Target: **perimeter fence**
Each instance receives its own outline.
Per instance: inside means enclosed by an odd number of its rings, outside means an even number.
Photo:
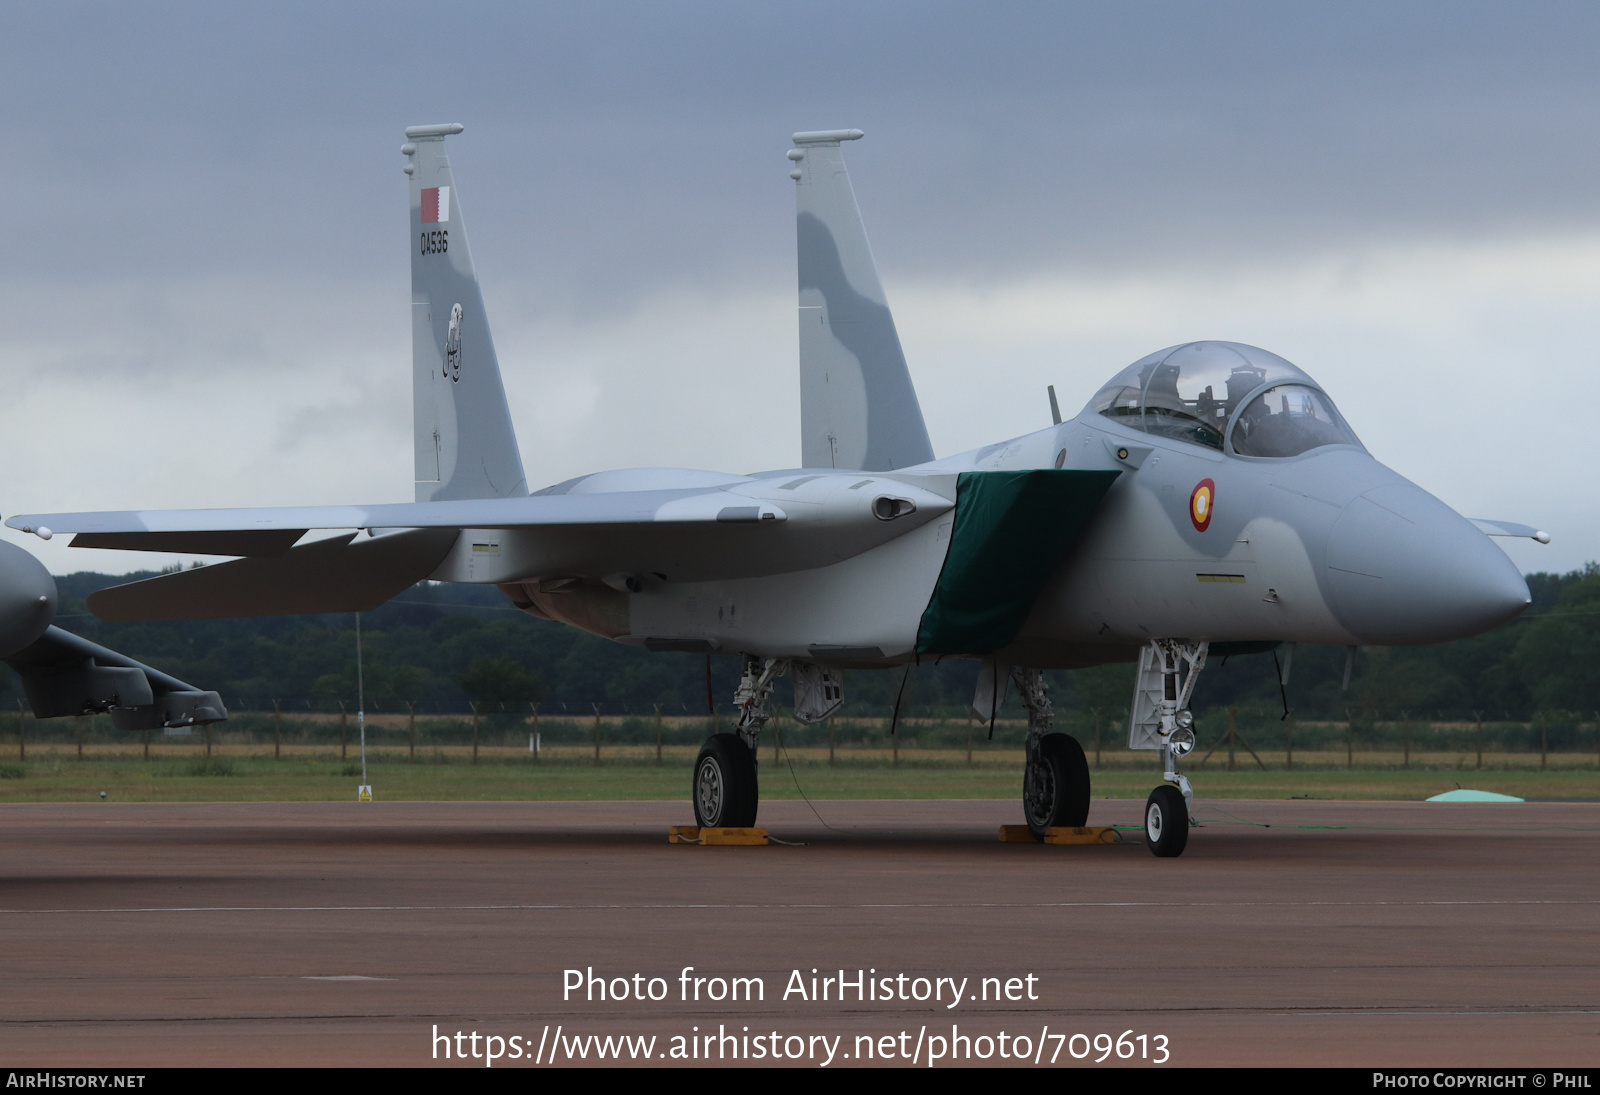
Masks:
[[[1492,717],[1486,712],[1461,718],[1361,715],[1339,720],[1299,720],[1271,710],[1235,708],[1202,713],[1197,722],[1199,746],[1185,762],[1187,769],[1550,769],[1600,769],[1600,715],[1541,711],[1525,718]],[[587,714],[548,714],[528,705],[525,710],[367,712],[364,717],[366,754],[374,762],[605,765],[689,764],[708,735],[733,728],[729,714],[613,713],[596,703]],[[206,727],[126,733],[115,730],[109,716],[37,720],[24,710],[0,716],[0,779],[7,774],[3,761],[37,755],[157,759],[183,757],[357,758],[362,738],[356,711],[323,714],[280,704],[276,711],[234,709],[226,722]],[[1021,762],[1027,724],[1021,719],[998,718],[992,725],[961,714],[836,718],[808,726],[780,713],[768,723],[761,742],[762,759],[835,766],[1012,766]],[[1077,737],[1094,769],[1157,768],[1155,753],[1127,751],[1125,722],[1090,712],[1058,712],[1054,728]]]

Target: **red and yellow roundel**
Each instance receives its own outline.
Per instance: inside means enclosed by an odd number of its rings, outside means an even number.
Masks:
[[[1215,486],[1214,481],[1208,478],[1201,481],[1193,490],[1190,500],[1190,515],[1193,525],[1197,531],[1204,532],[1208,528],[1212,515],[1214,503]]]

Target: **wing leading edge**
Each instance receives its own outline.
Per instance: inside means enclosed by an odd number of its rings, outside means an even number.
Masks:
[[[74,546],[270,557],[285,554],[305,532],[315,529],[500,528],[667,523],[712,523],[748,520],[785,522],[787,515],[777,504],[755,502],[756,514],[748,514],[753,499],[730,491],[689,488],[370,505],[25,514],[8,519],[6,526],[47,538],[58,533],[75,534]]]

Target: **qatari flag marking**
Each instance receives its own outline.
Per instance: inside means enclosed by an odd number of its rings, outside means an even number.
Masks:
[[[421,221],[426,224],[439,223],[449,223],[449,195],[450,187],[425,188],[421,192]]]

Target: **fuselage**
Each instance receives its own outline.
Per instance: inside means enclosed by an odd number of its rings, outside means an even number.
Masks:
[[[1056,566],[1012,643],[997,654],[1019,665],[1066,668],[1130,659],[1152,638],[1177,638],[1221,644],[1296,642],[1344,645],[1422,644],[1465,638],[1513,619],[1530,601],[1525,581],[1507,556],[1475,525],[1368,454],[1309,377],[1264,351],[1222,343],[1172,348],[1126,369],[1072,421],[972,451],[889,473],[797,468],[746,476],[667,469],[610,471],[548,489],[563,492],[714,487],[784,520],[753,523],[745,541],[719,540],[714,550],[693,539],[610,549],[616,578],[598,582],[562,572],[596,550],[576,531],[566,541],[507,529],[465,535],[435,578],[497,584],[524,610],[651,649],[703,650],[869,666],[902,662],[917,655],[918,627],[949,553],[960,474],[1054,468],[1118,473],[1083,534]],[[1215,375],[1220,362],[1234,371],[1226,380],[1233,398],[1211,398],[1221,381],[1182,401],[1178,383]],[[896,496],[909,507],[880,525],[840,520]],[[1293,443],[1292,400],[1319,435]],[[1164,376],[1176,414],[1151,410]]]

